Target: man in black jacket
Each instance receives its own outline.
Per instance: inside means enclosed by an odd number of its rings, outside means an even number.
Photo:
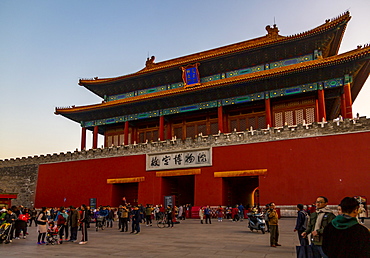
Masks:
[[[302,237],[302,234],[307,228],[309,218],[307,212],[302,208],[304,208],[303,204],[298,204],[297,207],[297,215],[296,225],[294,231],[294,232],[298,232],[298,234],[299,240],[301,245],[308,245],[308,239]]]
[[[337,216],[324,230],[323,235],[322,249],[329,258],[333,257],[337,258],[346,257],[354,257],[358,258],[365,257],[370,257],[370,235],[369,230],[360,224],[359,224],[357,219],[359,204],[357,200],[351,197],[345,197],[340,204],[342,214]]]

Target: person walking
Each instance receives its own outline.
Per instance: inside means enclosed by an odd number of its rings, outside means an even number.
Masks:
[[[88,240],[87,227],[88,216],[87,211],[88,213],[87,208],[85,204],[82,204],[81,207],[81,216],[80,221],[81,225],[82,239],[79,243],[80,244],[86,244]]]
[[[114,210],[110,207],[107,208],[108,213],[107,218],[107,223],[106,227],[109,228],[109,227],[112,228],[113,226],[114,214]]]
[[[154,210],[152,206],[153,205],[147,204],[145,209],[146,221],[146,226],[152,226],[152,218],[153,210]]]
[[[222,222],[224,214],[223,215],[224,211],[224,208],[223,210],[222,206],[219,206],[217,210],[217,214],[218,222]]]
[[[370,257],[370,234],[368,229],[359,223],[357,219],[359,204],[355,198],[351,197],[346,197],[341,201],[340,205],[342,213],[333,219],[324,229],[323,233],[322,248],[324,253],[329,257],[343,258],[352,257]]]
[[[203,207],[200,207],[199,211],[199,215],[201,224],[203,224],[204,215],[204,211]]]
[[[120,232],[127,232],[128,230],[128,223],[129,215],[129,211],[126,206],[125,204],[124,206],[122,206],[120,214],[121,230]]]
[[[76,209],[74,206],[70,206],[69,214],[68,219],[68,224],[70,227],[71,236],[70,237],[69,242],[73,242],[77,241],[78,225],[79,227],[80,214]]]
[[[37,226],[36,220],[37,212],[35,208],[34,208],[30,211],[30,215],[29,226],[30,227],[32,226],[32,222],[34,222],[35,226]]]
[[[204,210],[205,219],[205,223],[208,224],[208,220],[210,225],[211,223],[211,210],[209,205],[208,204]]]
[[[281,246],[278,242],[279,235],[278,220],[278,216],[277,212],[275,208],[275,203],[271,202],[273,203],[270,203],[269,216],[268,214],[269,219],[270,237],[270,246],[273,247]]]
[[[297,207],[297,216],[296,225],[294,229],[294,232],[298,232],[298,236],[300,244],[303,246],[308,245],[308,240],[307,238],[303,238],[302,233],[306,230],[308,225],[309,217],[307,213],[304,209],[304,208],[303,204],[298,204]]]
[[[42,209],[38,215],[36,219],[37,225],[38,236],[38,240],[37,244],[40,245],[45,244],[45,238],[47,231],[47,212],[47,208],[46,207],[42,207]]]
[[[366,209],[365,209],[363,204],[361,203],[359,206],[358,213],[358,217],[362,224],[364,224],[364,220],[366,216]]]
[[[167,221],[168,227],[171,227],[171,229],[174,225],[173,219],[174,217],[174,212],[172,208],[172,206],[168,205],[166,211]]]
[[[60,210],[59,214],[57,217],[57,225],[59,229],[60,243],[61,243],[68,238],[67,233],[68,232],[67,227],[68,214],[65,213],[65,210],[63,206]]]
[[[309,223],[307,229],[301,234],[305,239],[310,232],[312,236],[311,246],[313,247],[314,257],[321,257],[328,258],[325,254],[322,249],[322,238],[323,232],[325,228],[335,217],[332,211],[327,207],[328,203],[328,199],[323,196],[319,196],[316,201],[316,211],[311,214]]]
[[[139,209],[139,207],[135,206],[132,211],[132,231],[129,233],[133,233],[138,234],[140,233],[140,224],[142,220],[142,215]]]

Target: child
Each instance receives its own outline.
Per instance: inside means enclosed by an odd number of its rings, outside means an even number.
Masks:
[[[51,221],[49,223],[48,232],[51,233],[58,233],[58,227],[53,223],[55,222]]]

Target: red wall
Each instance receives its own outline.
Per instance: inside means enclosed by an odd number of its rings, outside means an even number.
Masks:
[[[359,195],[370,198],[370,188],[368,184],[370,180],[369,166],[370,146],[370,132],[364,133],[355,133],[331,136],[317,137],[221,147],[213,147],[213,167],[201,167],[201,175],[195,175],[195,186],[194,205],[226,205],[223,201],[223,186],[221,178],[214,178],[213,172],[258,169],[267,169],[267,174],[259,178],[260,203],[264,204],[272,201],[279,205],[293,205],[298,203],[311,204],[319,194],[328,197],[330,204],[338,204],[343,197]],[[106,183],[107,179],[112,178],[144,176],[146,181],[139,183],[139,203],[151,203],[155,204],[163,202],[162,179],[155,176],[155,171],[145,172],[145,155],[67,162],[40,165],[37,186],[35,207],[88,204],[89,198],[97,198],[98,205],[111,205],[112,197],[112,186]]]

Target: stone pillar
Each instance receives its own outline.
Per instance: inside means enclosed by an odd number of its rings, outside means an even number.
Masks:
[[[345,113],[344,118],[353,118],[352,109],[352,100],[351,91],[351,87],[350,83],[348,83],[344,85],[344,89],[345,105]]]
[[[163,141],[164,139],[164,117],[162,114],[159,118],[159,137],[160,141]]]
[[[267,128],[268,126],[272,127],[273,126],[272,123],[271,109],[270,98],[265,98],[265,106],[266,120],[266,124]]]
[[[86,149],[86,128],[84,127],[80,128],[82,129],[81,132],[81,151],[85,149]]]
[[[222,133],[224,133],[224,125],[223,112],[223,108],[224,107],[220,106],[218,108],[218,130]]]
[[[319,89],[318,92],[318,99],[319,121],[322,121],[323,117],[326,122],[326,115],[325,100],[324,91],[323,89]]]
[[[125,122],[124,131],[124,145],[128,145],[129,143],[128,141],[129,137],[129,121],[127,121]]]
[[[94,126],[93,135],[93,149],[97,149],[98,143],[98,126]]]

